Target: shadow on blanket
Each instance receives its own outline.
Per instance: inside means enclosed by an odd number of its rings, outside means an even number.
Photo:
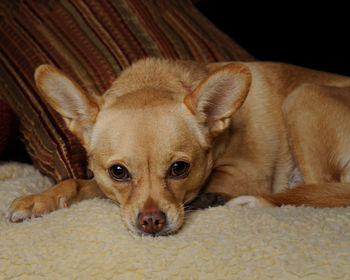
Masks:
[[[8,163],[0,165],[0,274],[3,279],[186,279],[346,279],[350,274],[350,208],[321,209],[288,207],[261,210],[241,208],[231,209],[225,206],[188,213],[187,222],[177,235],[165,237],[147,237],[137,236],[127,231],[122,223],[118,206],[107,200],[94,199],[76,204],[70,208],[57,211],[43,217],[18,224],[9,224],[5,218],[6,210],[12,200],[17,196],[40,191],[51,186],[53,182],[42,175],[31,166],[15,163]]]

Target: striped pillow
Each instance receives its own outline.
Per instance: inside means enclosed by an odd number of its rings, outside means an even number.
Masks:
[[[7,147],[14,133],[12,132],[14,131],[13,127],[15,123],[15,117],[9,105],[5,100],[1,99],[1,95],[0,97],[0,156],[1,156]]]
[[[101,95],[108,88],[119,72],[134,61],[147,56],[165,57],[175,59],[191,59],[208,62],[230,60],[253,60],[251,56],[223,33],[214,27],[193,5],[190,0],[154,0],[150,1],[136,0],[50,0],[46,1],[28,0],[9,0],[0,2],[0,91],[19,117],[26,147],[33,162],[42,172],[58,181],[68,178],[87,178],[86,156],[83,148],[76,137],[69,132],[59,115],[44,102],[37,93],[33,79],[34,70],[41,64],[47,63],[56,65],[78,82],[86,91]]]

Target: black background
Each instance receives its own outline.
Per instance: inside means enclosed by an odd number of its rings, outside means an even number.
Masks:
[[[350,11],[345,1],[341,4],[335,1],[319,1],[312,5],[313,1],[305,1],[301,3],[294,1],[278,1],[277,4],[267,1],[200,0],[195,6],[218,27],[256,58],[265,61],[279,61],[316,69],[350,76]]]

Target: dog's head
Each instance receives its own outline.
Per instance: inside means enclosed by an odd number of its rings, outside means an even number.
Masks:
[[[87,151],[89,159],[89,165],[99,186],[105,195],[121,205],[123,219],[128,227],[135,232],[163,235],[176,232],[184,222],[184,204],[194,199],[208,177],[213,166],[213,144],[216,137],[228,127],[233,113],[242,105],[248,92],[251,78],[248,68],[241,64],[230,64],[209,75],[205,67],[201,68],[197,65],[163,60],[145,59],[126,69],[102,97],[88,95],[76,83],[55,67],[44,65],[38,68],[35,75],[37,87],[50,105],[62,115],[70,130],[79,137]]]

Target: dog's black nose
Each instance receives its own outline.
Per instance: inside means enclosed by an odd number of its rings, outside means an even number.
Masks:
[[[141,212],[138,216],[138,225],[141,230],[146,233],[151,234],[155,234],[159,232],[163,229],[166,224],[166,216],[164,212],[160,211],[156,211],[152,212]]]

